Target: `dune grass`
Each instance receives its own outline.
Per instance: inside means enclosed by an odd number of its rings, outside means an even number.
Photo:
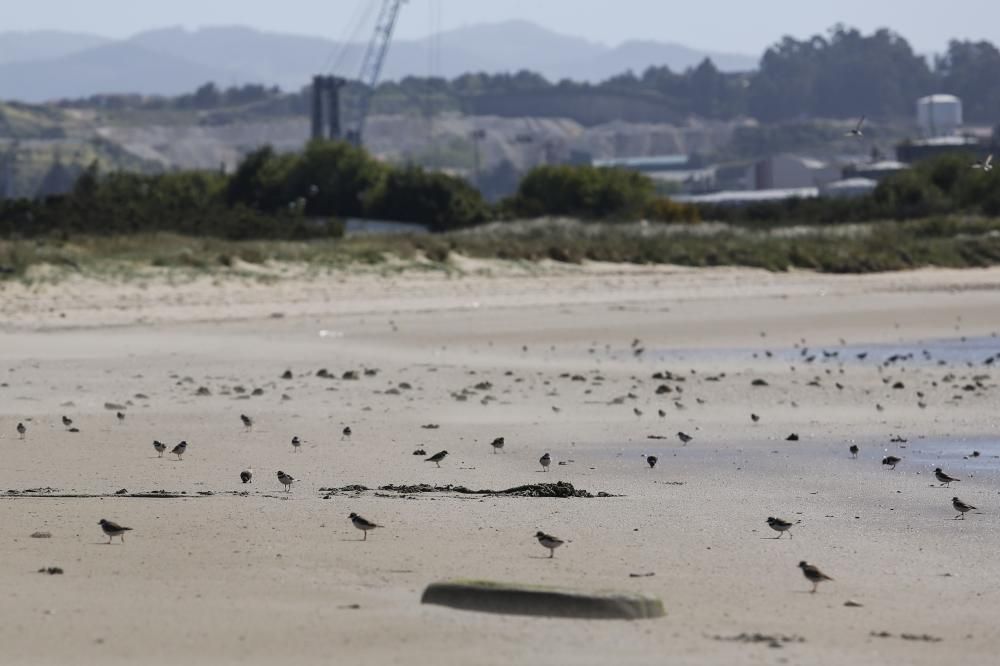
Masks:
[[[414,265],[449,268],[452,255],[529,262],[546,259],[570,263],[593,261],[639,264],[671,264],[689,266],[749,266],[774,271],[805,269],[831,273],[863,273],[927,267],[981,267],[1000,264],[1000,219],[967,218],[938,218],[906,222],[885,222],[846,226],[803,226],[771,230],[757,230],[721,225],[602,224],[563,220],[497,223],[446,234],[411,236],[365,236],[307,241],[231,241],[163,233],[0,241],[0,279],[31,279],[33,266],[96,275],[127,275],[129,270],[178,268],[203,273],[226,273],[242,267],[293,263],[321,269],[357,266]]]

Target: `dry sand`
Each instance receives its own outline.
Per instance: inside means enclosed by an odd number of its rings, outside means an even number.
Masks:
[[[162,278],[116,284],[79,279],[40,286],[0,285],[0,642],[4,663],[653,664],[886,664],[995,663],[1000,643],[995,621],[1000,612],[998,395],[988,358],[1000,349],[1000,270],[849,276],[603,266],[525,268],[466,262],[462,276],[423,272],[255,280]],[[448,578],[479,578],[654,593],[664,599],[667,618],[638,622],[560,620],[489,615],[419,605],[424,585]],[[556,479],[621,497],[584,499],[491,498],[370,492],[324,495],[321,487],[425,483],[496,489]],[[103,517],[134,527],[125,544],[108,546],[96,523]],[[795,564],[812,561],[834,578],[813,595]],[[191,442],[182,462],[155,457],[152,439]],[[532,537],[539,528],[569,540],[552,561]],[[346,517],[353,510],[385,526],[363,542]],[[184,500],[111,497],[118,490],[187,492]],[[773,514],[802,523],[776,541],[764,520]],[[92,498],[14,497],[8,491],[40,488]],[[937,487],[930,471],[937,465],[963,479],[951,490]],[[955,493],[981,510],[958,522],[949,500]],[[410,452],[450,450],[440,470]],[[790,639],[781,646],[727,639],[756,634]],[[896,349],[917,352],[914,359],[880,367]],[[287,495],[274,476],[279,468],[297,478]],[[103,404],[130,402],[123,424]],[[895,472],[878,464],[888,452],[904,458]],[[536,461],[546,450],[559,462],[543,474]],[[241,486],[239,472],[249,465],[257,472],[252,486]],[[378,368],[356,381],[339,379],[342,372]],[[507,452],[495,456],[488,442],[505,435]],[[65,432],[62,415],[73,417],[81,432]],[[307,440],[302,453],[292,453],[291,435]],[[35,573],[48,565],[65,569],[61,577]],[[656,470],[646,468],[642,453],[661,457]],[[685,447],[673,436],[681,429],[696,438]],[[241,412],[256,419],[252,432],[243,431]],[[24,442],[14,432],[19,420],[29,425]],[[862,447],[858,461],[847,455],[852,440]],[[684,379],[651,379],[665,369]],[[338,380],[314,376],[323,367]]]

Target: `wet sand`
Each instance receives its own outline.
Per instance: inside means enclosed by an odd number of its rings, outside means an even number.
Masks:
[[[1000,352],[1000,271],[928,271],[860,277],[610,266],[524,267],[469,263],[463,275],[411,272],[256,281],[195,279],[111,284],[79,280],[34,288],[11,283],[0,288],[0,562],[0,638],[7,663],[358,663],[510,664],[539,660],[557,664],[736,663],[990,663],[1000,644],[994,625],[1000,607],[997,394],[991,356]],[[662,596],[668,615],[658,621],[604,622],[487,615],[419,605],[424,585],[453,577],[645,592]],[[391,493],[378,486],[423,483],[497,489],[558,479],[611,498],[546,499]],[[808,559],[834,578],[813,595],[795,564]],[[97,523],[103,517],[129,526],[126,544],[109,546]],[[183,461],[156,458],[152,440],[191,443]],[[552,560],[531,536],[540,529],[568,540]],[[352,510],[384,526],[364,541],[346,517]],[[771,514],[802,522],[780,541],[764,522]],[[155,499],[114,496],[119,491],[186,493],[187,498]],[[963,481],[940,489],[931,472],[938,465]],[[954,521],[953,494],[981,509]],[[411,453],[451,451],[440,469]],[[756,635],[778,638],[782,648],[731,638]],[[297,479],[285,494],[274,475],[280,468]],[[889,453],[904,459],[894,472],[878,464]],[[352,484],[374,490],[330,493],[319,489]],[[9,494],[48,487],[59,498]],[[556,459],[546,474],[536,462],[546,450]],[[122,424],[105,402],[128,404]],[[238,473],[252,465],[255,483],[243,486]],[[495,455],[488,443],[502,434],[506,452]],[[59,420],[65,413],[81,431],[69,434]],[[66,570],[55,577],[35,572],[48,565]],[[292,434],[307,441],[300,454],[291,449]],[[250,433],[239,423],[242,412],[256,420]],[[23,442],[13,428],[19,420],[30,428]],[[659,465],[648,470],[642,454],[657,454]],[[681,429],[695,437],[686,447],[675,436]],[[851,441],[862,447],[858,461],[847,453]]]

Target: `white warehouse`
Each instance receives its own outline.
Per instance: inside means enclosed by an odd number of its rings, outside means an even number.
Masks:
[[[921,98],[917,102],[917,119],[919,127],[925,138],[952,136],[956,134],[963,123],[963,109],[961,100],[957,96],[942,94],[936,94]]]

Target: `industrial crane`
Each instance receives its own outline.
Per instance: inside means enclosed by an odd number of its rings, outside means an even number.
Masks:
[[[361,87],[349,106],[346,131],[340,125],[340,90],[346,83],[345,79],[332,76],[314,76],[313,97],[313,138],[342,138],[356,145],[361,145],[373,95],[381,74],[401,8],[407,0],[382,0],[373,35],[365,50],[358,79]],[[324,110],[327,115],[324,123]]]

